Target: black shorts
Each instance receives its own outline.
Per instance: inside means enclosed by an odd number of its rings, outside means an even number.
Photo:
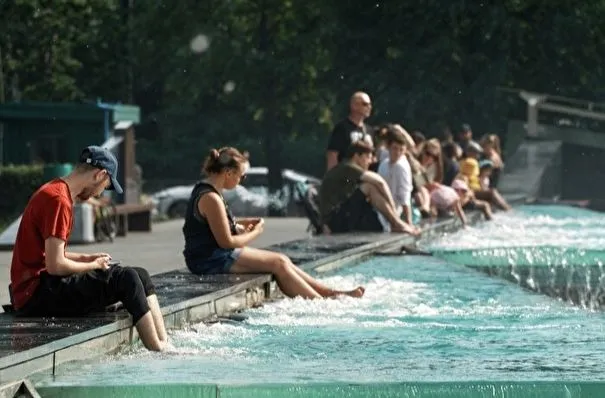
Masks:
[[[383,232],[383,227],[379,220],[376,212],[363,193],[360,189],[356,189],[352,195],[344,202],[328,217],[327,224],[332,233],[342,233],[359,231],[360,232]]]
[[[61,276],[51,275],[45,272],[40,273],[40,283],[34,294],[23,307],[17,311],[17,316],[39,316],[72,317],[84,316],[91,313],[104,311],[107,306],[120,302],[132,316],[134,324],[150,310],[146,298],[156,292],[148,272],[144,269],[136,267],[123,267],[118,265],[106,270],[98,270],[67,276]]]

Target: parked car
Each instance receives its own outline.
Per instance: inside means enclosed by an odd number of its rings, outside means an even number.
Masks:
[[[234,215],[239,216],[268,216],[270,208],[285,216],[306,216],[300,200],[309,185],[319,185],[321,181],[317,178],[288,169],[282,171],[284,186],[276,195],[269,195],[268,184],[268,169],[264,167],[251,167],[246,174],[246,178],[242,184],[231,190],[224,190],[224,197]],[[193,185],[171,187],[153,194],[152,201],[156,207],[157,215],[173,218],[184,217],[193,186]]]

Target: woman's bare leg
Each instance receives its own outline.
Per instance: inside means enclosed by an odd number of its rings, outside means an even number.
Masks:
[[[361,286],[349,291],[345,291],[335,290],[328,287],[317,280],[300,268],[292,263],[293,269],[314,289],[321,295],[324,297],[333,297],[341,295],[347,295],[353,297],[362,297],[365,292],[365,288]]]
[[[418,203],[419,207],[420,210],[426,212],[427,214],[431,212],[430,205],[430,194],[427,189],[423,186],[416,191],[415,197]]]
[[[319,293],[310,286],[294,269],[289,258],[282,254],[270,251],[246,247],[241,250],[240,255],[231,268],[230,273],[256,273],[261,272],[272,273],[275,277],[279,287],[286,296],[291,297],[299,296],[310,299],[323,297]]]

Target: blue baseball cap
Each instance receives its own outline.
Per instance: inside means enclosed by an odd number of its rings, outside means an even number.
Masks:
[[[105,148],[94,146],[89,146],[82,151],[79,161],[82,163],[88,164],[92,166],[106,171],[110,177],[111,183],[109,190],[114,190],[117,194],[122,194],[123,190],[117,180],[118,162],[113,153]]]

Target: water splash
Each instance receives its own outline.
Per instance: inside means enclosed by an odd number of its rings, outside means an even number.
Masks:
[[[581,250],[599,251],[605,247],[605,215],[587,210],[560,206],[524,206],[510,212],[497,214],[492,222],[480,224],[458,233],[448,234],[430,243],[425,242],[424,246],[434,251],[444,251],[450,249],[459,250],[470,249],[474,250],[487,249],[493,249],[492,254],[499,255],[498,250],[503,250],[507,248],[524,248],[533,249],[541,247],[554,253],[558,250],[572,252],[577,250],[577,255],[582,255]]]
[[[476,268],[490,275],[501,277],[528,289],[578,305],[584,309],[597,310],[605,307],[605,274],[603,267],[605,260],[605,216],[600,213],[577,208],[558,206],[525,206],[514,212],[500,215],[492,222],[482,224],[466,231],[445,236],[431,244],[427,245],[434,255],[447,261]]]

